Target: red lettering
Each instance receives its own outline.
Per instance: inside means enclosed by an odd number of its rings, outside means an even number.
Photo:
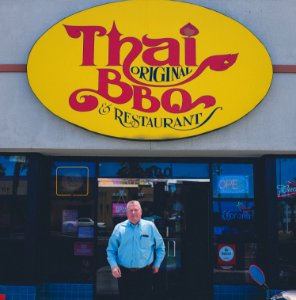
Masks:
[[[145,112],[150,112],[148,113],[156,112],[160,107],[160,101],[155,97],[151,95],[151,91],[150,88],[145,87],[141,86],[134,86],[134,103],[133,108],[140,111]],[[143,99],[145,99],[149,101],[149,106],[148,108],[144,108],[143,101]]]
[[[196,66],[196,42],[194,38],[185,38],[185,65],[188,66]]]
[[[120,73],[118,71],[111,69],[98,69],[99,78],[98,83],[98,90],[88,89],[81,89],[77,90],[70,95],[69,102],[70,107],[74,110],[82,112],[86,112],[94,110],[98,105],[100,96],[109,101],[116,104],[125,104],[133,98],[133,109],[143,112],[153,113],[159,110],[161,105],[165,111],[176,114],[180,113],[184,113],[191,110],[200,104],[204,104],[204,109],[215,105],[216,101],[214,97],[209,95],[202,96],[193,102],[190,93],[185,90],[175,88],[166,90],[163,94],[160,101],[157,97],[153,96],[150,88],[143,86],[132,86],[122,81]],[[181,97],[180,100],[180,104],[172,104],[172,98],[174,93],[178,93]],[[115,97],[114,93],[118,94]]]
[[[115,70],[111,69],[99,69],[99,75],[98,92],[101,96],[110,101],[117,104],[123,104],[127,102],[131,99],[133,94],[133,90],[131,86],[128,84],[121,81],[121,76],[119,72]],[[121,91],[118,96],[111,96],[109,93],[109,89],[110,85],[114,87],[114,85],[121,90]],[[113,76],[113,78],[109,77]]]
[[[178,41],[174,39],[170,38],[152,39],[148,38],[146,34],[142,39],[144,45],[150,47],[154,47],[144,51],[142,55],[143,59],[143,61],[147,64],[151,66],[164,66],[162,65],[179,66],[180,64],[180,46]],[[167,50],[167,58],[163,60],[159,60],[155,58],[155,55],[160,51],[164,51]],[[162,44],[167,44],[163,46],[159,46]]]
[[[185,90],[181,89],[169,89],[163,93],[161,100],[162,107],[168,112],[173,113],[184,113],[191,110],[197,106],[197,105],[204,104],[204,108],[207,108],[215,105],[216,103],[216,99],[212,96],[208,95],[202,96],[197,99],[193,102],[192,101],[191,95]],[[177,104],[173,104],[171,103],[171,99],[172,95],[177,92],[181,94],[181,105]]]
[[[170,89],[166,91],[165,91],[161,99],[162,105],[165,110],[171,113],[183,113],[188,111],[192,108],[191,107],[192,102],[190,94],[186,91],[182,89]],[[174,93],[177,92],[181,94],[181,100],[182,104],[181,105],[177,104],[171,104],[171,98],[173,93]]]
[[[83,33],[83,47],[82,62],[82,66],[94,66],[94,52],[95,36],[102,36],[106,34],[106,30],[104,27],[100,26],[76,26],[64,25],[69,36],[73,38],[79,38]]]
[[[97,94],[97,91],[90,89],[81,89],[74,91],[70,96],[69,100],[69,104],[72,109],[81,112],[86,112],[91,111],[97,107],[98,105],[98,101],[97,96],[91,95],[92,94]],[[89,93],[88,95],[85,93]]]
[[[127,37],[120,40],[121,35],[122,35],[118,30],[115,23],[114,22],[111,30],[108,35],[109,39],[109,60],[108,65],[111,66],[117,66],[121,65],[120,58],[120,51],[123,44],[128,43],[132,45],[132,48],[126,57],[124,61],[124,65],[126,65],[130,66],[132,63],[141,52],[142,50],[142,45],[141,41],[136,38],[132,37]]]

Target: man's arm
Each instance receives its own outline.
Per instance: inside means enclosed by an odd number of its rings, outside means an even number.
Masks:
[[[109,240],[108,246],[106,250],[107,254],[107,259],[110,265],[112,272],[113,277],[118,278],[122,277],[121,276],[121,271],[119,267],[118,266],[117,259],[119,243],[119,233],[117,227],[115,227],[111,236]]]
[[[165,256],[165,247],[163,239],[161,235],[154,224],[153,225],[153,231],[155,242],[155,255],[156,255],[155,259],[153,263],[152,269],[153,273],[157,273],[159,270],[159,268]]]

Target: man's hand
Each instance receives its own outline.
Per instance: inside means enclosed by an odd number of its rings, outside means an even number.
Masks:
[[[152,266],[152,273],[154,274],[158,273],[159,269],[157,266]]]
[[[119,267],[117,266],[115,267],[113,267],[112,270],[112,274],[114,278],[120,278],[121,276],[121,271]]]

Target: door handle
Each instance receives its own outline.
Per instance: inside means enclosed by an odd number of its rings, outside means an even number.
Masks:
[[[167,256],[170,257],[176,257],[176,241],[172,240],[174,241],[168,241],[167,244],[168,251]],[[172,255],[171,252],[171,243],[173,247],[172,251]]]

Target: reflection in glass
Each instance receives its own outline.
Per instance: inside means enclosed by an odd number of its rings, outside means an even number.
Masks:
[[[25,280],[28,277],[24,267],[25,263],[25,230],[28,212],[27,203],[27,194],[28,180],[27,176],[28,172],[28,160],[26,156],[21,156],[1,155],[0,158],[0,239],[1,243],[0,248],[0,279],[2,283],[8,282],[8,283]]]
[[[28,161],[25,156],[0,156],[0,195],[27,195],[27,181],[28,165]]]
[[[248,282],[250,277],[246,276],[249,265],[256,262],[257,252],[257,240],[255,222],[254,180],[253,177],[253,164],[216,163],[212,165],[213,191],[213,225],[215,261],[214,276],[215,283],[228,284]]]
[[[206,179],[209,178],[209,164],[205,163],[192,163],[194,162],[186,163],[182,163],[174,162],[176,163],[166,162],[138,162],[133,161],[129,162],[101,162],[99,166],[99,176],[102,178],[114,177],[121,178],[176,178],[180,179],[183,178],[185,179],[194,178]]]
[[[278,220],[277,224],[279,245],[278,248],[279,255],[278,256],[278,277],[282,285],[289,288],[296,285],[296,261],[295,257],[296,249],[296,170],[296,158],[283,158],[276,160],[277,195],[277,212]]]

